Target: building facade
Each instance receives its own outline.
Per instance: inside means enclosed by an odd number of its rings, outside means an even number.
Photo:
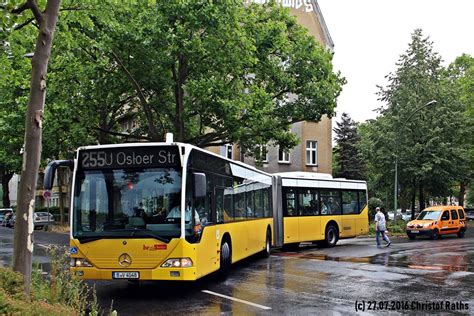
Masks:
[[[299,144],[288,152],[281,151],[278,147],[268,146],[264,149],[267,153],[266,157],[257,163],[254,158],[243,155],[238,146],[226,145],[218,147],[212,147],[208,149],[223,156],[253,165],[262,170],[270,172],[304,171],[326,173],[332,174],[332,120],[325,116],[323,116],[320,122],[305,121],[293,124],[291,130],[300,140]],[[323,17],[322,13],[316,0],[277,0],[281,5],[290,9],[290,13],[295,16],[299,24],[306,28],[310,34],[320,43],[333,53],[334,45]],[[266,0],[247,0],[247,2],[264,3]]]

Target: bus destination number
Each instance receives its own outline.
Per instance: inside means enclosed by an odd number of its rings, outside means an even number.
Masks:
[[[153,153],[142,153],[123,151],[87,151],[81,153],[81,164],[82,168],[105,168],[136,167],[140,166],[147,167],[155,166],[176,165],[178,161],[177,160],[176,154],[167,150],[158,150]]]

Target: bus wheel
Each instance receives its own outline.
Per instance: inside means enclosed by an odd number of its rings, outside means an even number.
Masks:
[[[325,236],[324,245],[327,247],[333,247],[337,244],[338,238],[338,230],[335,226],[331,224],[332,225],[328,225],[326,229]]]
[[[222,242],[221,246],[220,259],[220,268],[219,273],[221,277],[225,278],[228,274],[230,269],[231,263],[231,250],[229,242],[226,238]]]
[[[271,233],[269,229],[267,229],[266,237],[265,246],[264,250],[261,253],[261,257],[266,258],[267,258],[270,256],[271,250]]]
[[[439,239],[439,233],[437,229],[433,230],[431,237],[434,241],[435,240]]]
[[[458,231],[457,235],[459,238],[463,238],[465,233],[465,229],[463,228],[461,228],[459,232]]]

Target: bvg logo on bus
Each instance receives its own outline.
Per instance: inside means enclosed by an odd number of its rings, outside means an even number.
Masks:
[[[167,249],[167,245],[165,244],[156,244],[152,245],[143,245],[143,250],[150,251],[165,250]]]
[[[129,267],[131,265],[132,261],[130,254],[124,253],[120,255],[118,259],[118,263],[123,267]]]

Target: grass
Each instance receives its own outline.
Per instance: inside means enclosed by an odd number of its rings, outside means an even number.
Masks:
[[[66,251],[61,248],[52,248],[49,253],[51,260],[51,273],[45,276],[37,266],[33,267],[30,297],[26,297],[23,292],[23,276],[8,267],[0,267],[0,315],[80,315],[84,314],[93,315],[99,315],[99,309],[94,289],[87,286],[83,281],[72,276],[69,271],[69,257]]]
[[[387,229],[389,236],[406,236],[406,225],[408,223],[402,220],[397,220],[396,224],[393,224],[393,221],[388,220],[390,221],[387,221]],[[375,232],[375,223],[371,222],[369,226],[369,236],[371,237],[375,237],[376,233]]]
[[[58,224],[60,223],[52,225],[50,230],[53,232],[60,233],[69,233],[70,231],[70,227],[68,223],[60,225],[62,224]]]

